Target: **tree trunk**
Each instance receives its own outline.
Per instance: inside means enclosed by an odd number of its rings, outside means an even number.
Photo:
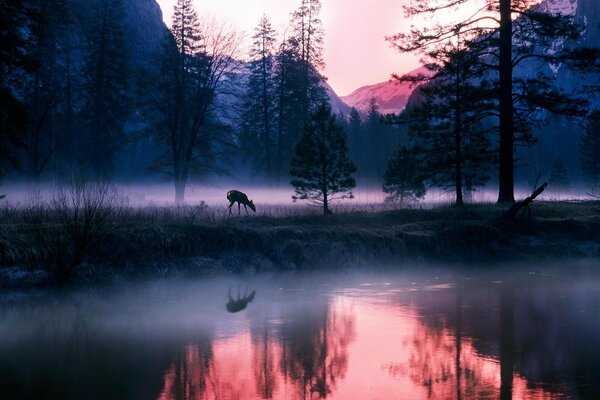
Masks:
[[[500,400],[512,400],[514,366],[514,308],[515,296],[514,289],[508,288],[502,288],[500,292],[500,359],[501,377]]]
[[[499,186],[498,203],[514,203],[514,164],[513,157],[514,145],[512,91],[512,31],[511,8],[511,0],[500,0],[500,17],[499,74],[500,96],[499,101],[500,123],[499,174]]]
[[[182,179],[176,179],[175,182],[175,201],[176,205],[182,205],[184,202],[185,189],[186,185],[185,181]]]
[[[455,176],[456,202],[456,206],[463,206],[462,168],[462,154],[461,150],[462,142],[462,136],[461,103],[461,92],[460,87],[461,83],[459,74],[457,71],[455,93],[456,98],[455,115]]]
[[[521,201],[514,203],[506,213],[505,212],[504,218],[509,219],[515,219],[518,212],[522,209],[529,206],[532,201],[544,191],[548,184],[545,182],[533,192],[531,196],[528,197]]]

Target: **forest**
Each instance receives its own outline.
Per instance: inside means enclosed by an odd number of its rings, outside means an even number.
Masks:
[[[392,34],[385,39],[396,52],[420,54],[424,67],[412,73],[392,75],[391,80],[415,88],[401,113],[381,115],[376,98],[371,98],[366,112],[344,105],[327,84],[324,59],[325,29],[321,20],[321,0],[303,0],[291,11],[287,29],[278,33],[265,13],[257,23],[246,49],[242,33],[224,23],[199,17],[191,0],[177,0],[169,29],[161,22],[159,9],[141,11],[123,0],[97,0],[85,7],[76,0],[11,0],[2,3],[0,170],[4,220],[0,261],[4,265],[48,265],[61,280],[102,248],[92,245],[102,235],[109,243],[127,232],[109,232],[118,220],[130,221],[134,230],[170,226],[186,238],[174,248],[160,249],[162,256],[207,254],[205,243],[190,237],[189,224],[213,224],[225,213],[204,202],[186,204],[186,189],[218,181],[293,192],[291,200],[314,207],[322,213],[427,208],[427,193],[443,193],[446,205],[474,204],[474,192],[497,190],[497,210],[505,210],[515,202],[515,189],[527,195],[545,183],[555,196],[575,187],[593,201],[600,176],[600,116],[598,109],[600,54],[593,35],[600,28],[581,25],[581,15],[553,11],[548,2],[490,0],[486,7],[462,21]],[[172,187],[174,208],[151,205],[145,208],[117,188],[125,183],[154,184],[167,180]],[[578,130],[576,174],[562,157],[561,145],[546,153],[532,152],[549,131]],[[419,0],[404,8],[407,17],[438,13],[469,1]],[[257,206],[261,217],[313,215],[300,206],[283,209],[264,203]],[[382,192],[385,204],[352,204],[355,190]],[[12,202],[10,188],[16,183],[26,183],[31,193]],[[257,211],[251,199],[243,194],[230,200],[230,211],[235,204]],[[281,265],[270,249],[266,258]],[[141,24],[132,15],[155,22]],[[35,187],[52,187],[42,194]]]

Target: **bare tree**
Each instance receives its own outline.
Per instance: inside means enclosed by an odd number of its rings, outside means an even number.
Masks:
[[[216,148],[232,144],[210,117],[214,110],[215,100],[228,76],[236,67],[235,57],[238,53],[241,37],[238,33],[222,24],[211,21],[201,23],[192,5],[191,0],[177,0],[170,34],[166,39],[161,61],[162,67],[159,76],[154,79],[156,87],[150,94],[151,107],[158,112],[158,119],[155,126],[155,133],[159,140],[165,143],[168,150],[152,167],[171,176],[175,185],[175,201],[179,204],[184,202],[185,189],[190,177],[201,174],[213,168]]]

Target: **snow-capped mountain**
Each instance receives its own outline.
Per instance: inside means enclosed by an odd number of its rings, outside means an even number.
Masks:
[[[405,82],[401,83],[396,81],[389,81],[372,85],[364,86],[356,90],[350,94],[341,98],[348,106],[356,108],[360,113],[366,113],[370,106],[371,99],[374,98],[380,113],[385,114],[397,113],[404,109],[408,100],[414,89],[414,85]],[[426,69],[422,67],[410,72],[410,74],[425,73]]]

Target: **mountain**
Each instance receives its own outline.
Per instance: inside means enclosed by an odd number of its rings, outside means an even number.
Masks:
[[[341,100],[349,106],[356,108],[360,113],[367,113],[371,99],[374,98],[380,113],[384,114],[397,113],[403,110],[408,100],[414,89],[413,85],[409,83],[402,83],[395,81],[389,81],[372,85],[364,86],[358,89],[346,96],[341,97]],[[426,73],[427,71],[423,66],[409,73],[409,74]]]
[[[334,113],[344,115],[350,115],[351,107],[341,98],[337,95],[332,87],[324,80],[323,85],[329,98],[331,108]]]
[[[123,6],[123,22],[124,34],[131,57],[131,66],[133,70],[144,67],[160,47],[168,30],[162,19],[162,12],[156,0],[127,0],[122,2]],[[87,48],[87,43],[90,39],[90,28],[95,22],[96,14],[101,5],[101,0],[67,0],[68,8],[71,19],[71,25],[69,36],[74,43],[76,48],[83,49]]]

